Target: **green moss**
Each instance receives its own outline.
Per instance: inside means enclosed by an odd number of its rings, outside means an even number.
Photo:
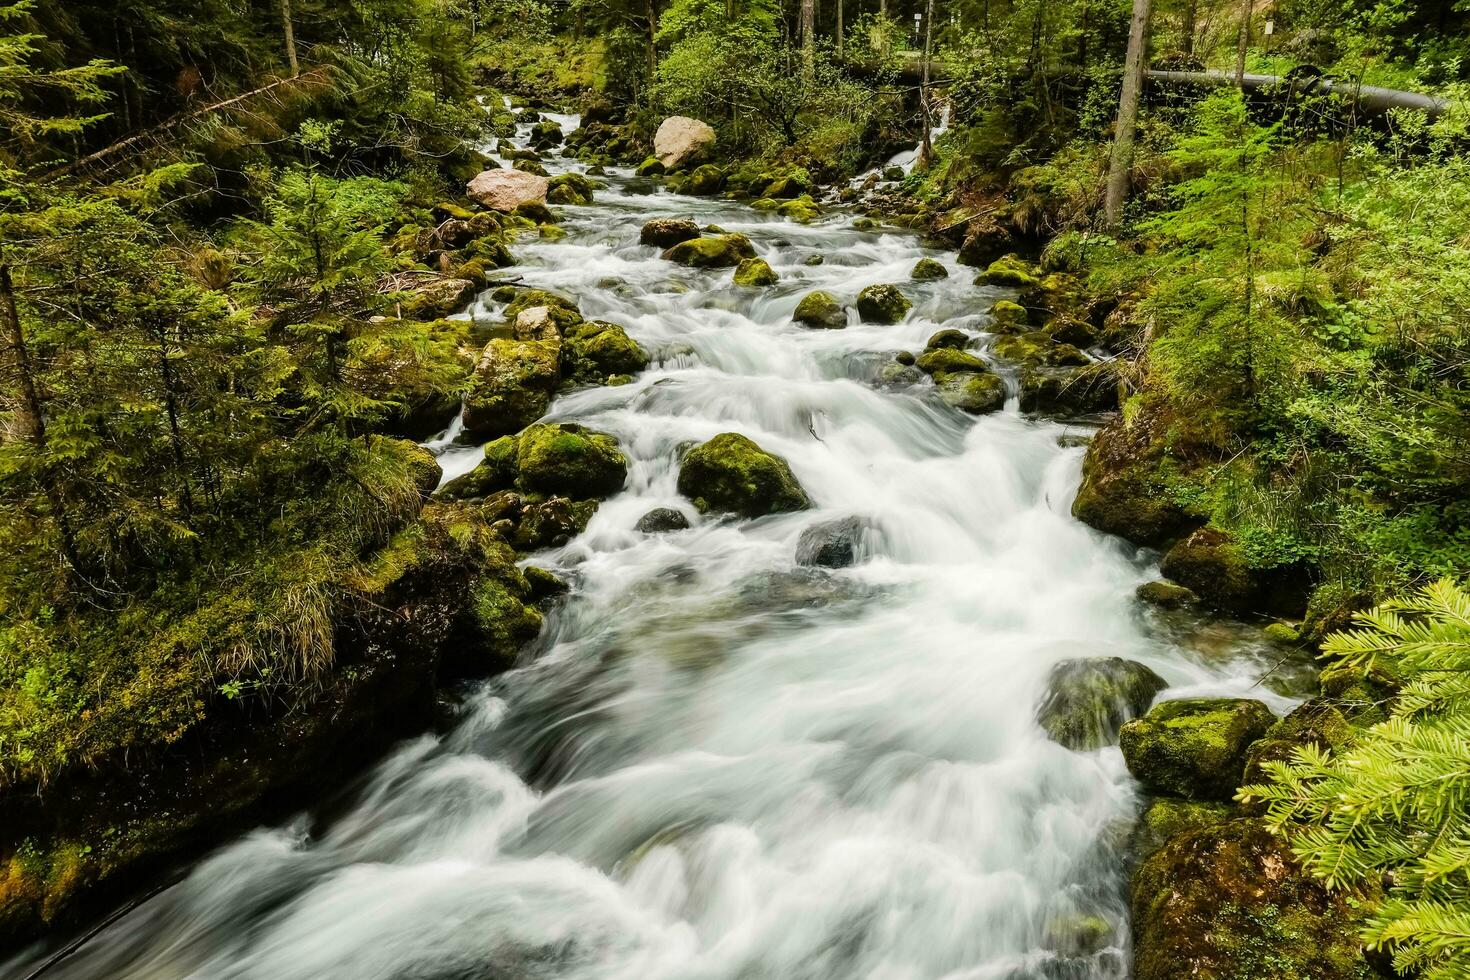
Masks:
[[[488,343],[465,399],[464,412],[465,428],[472,433],[493,437],[517,432],[544,415],[560,382],[561,341],[555,340],[523,341],[495,338]]]
[[[576,315],[580,318],[579,308],[572,299],[544,289],[526,289],[517,291],[505,309],[504,314],[507,319],[513,321],[523,310],[540,306],[557,308]]]
[[[1136,596],[1140,601],[1163,608],[1172,609],[1180,608],[1193,604],[1198,598],[1192,590],[1174,583],[1163,581],[1155,581],[1141,584],[1136,590]]]
[[[939,398],[950,406],[970,414],[985,414],[1003,409],[1007,393],[1004,381],[995,374],[964,372],[960,373],[936,374],[934,378]]]
[[[699,196],[710,196],[718,193],[723,188],[725,181],[725,174],[718,166],[711,164],[706,164],[698,167],[688,175],[681,188],[682,193]]]
[[[606,321],[591,321],[581,323],[567,329],[564,338],[566,348],[573,362],[573,376],[581,380],[604,380],[616,376],[632,375],[645,369],[649,361],[648,353],[635,341],[630,338],[623,327]]]
[[[763,450],[749,438],[735,433],[724,433],[690,451],[682,461],[677,488],[703,512],[724,511],[748,517],[808,508],[809,501],[784,459]]]
[[[1221,823],[1231,818],[1233,809],[1226,803],[1184,800],[1166,797],[1152,799],[1145,809],[1131,835],[1129,843],[1130,857],[1134,862],[1146,859],[1175,837]]]
[[[666,169],[663,163],[653,156],[649,156],[636,168],[635,172],[638,176],[647,177],[654,177],[663,175]]]
[[[806,294],[798,304],[792,317],[795,321],[809,327],[825,329],[841,329],[847,325],[847,317],[845,309],[832,294],[819,290]]]
[[[777,209],[777,213],[784,217],[802,224],[810,223],[821,215],[821,209],[810,197],[803,197],[781,203]]]
[[[745,237],[736,235],[723,235],[714,237],[703,237],[687,240],[669,248],[661,255],[664,259],[695,268],[737,267],[743,258],[754,258],[754,251]]]
[[[1024,289],[1040,286],[1040,281],[1036,276],[1034,268],[1013,253],[992,262],[986,270],[977,276],[976,282],[981,284],[1012,287]]]
[[[740,286],[753,287],[765,287],[774,285],[779,281],[779,277],[764,259],[756,258],[742,259],[733,276],[733,283]]]
[[[1038,722],[1051,739],[1072,750],[1089,751],[1114,743],[1121,724],[1146,712],[1155,696],[1167,686],[1164,680],[1144,664],[1115,657],[1071,659],[1058,663],[1048,676],[1047,689],[1037,713]]]
[[[516,463],[516,439],[511,436],[504,436],[487,444],[484,448],[484,458],[473,470],[445,484],[438,492],[438,498],[448,500],[458,500],[482,498],[514,485],[518,474]]]
[[[881,324],[892,324],[901,322],[913,306],[906,296],[893,284],[877,284],[865,288],[858,295],[856,304],[861,319],[865,322]]]
[[[916,281],[936,281],[948,278],[949,272],[942,263],[932,258],[925,257],[917,261],[909,276]]]
[[[1190,698],[1161,702],[1145,716],[1125,723],[1120,732],[1120,744],[1130,772],[1150,791],[1196,799],[1230,800],[1240,783],[1249,747],[1274,723],[1274,717],[1263,702],[1248,699]]]
[[[536,424],[527,428],[517,439],[516,460],[520,484],[525,490],[566,496],[576,499],[604,497],[620,490],[626,478],[627,462],[613,437],[571,424]]]
[[[920,370],[932,375],[965,372],[984,373],[989,371],[989,367],[983,359],[972,353],[947,347],[928,349],[918,356],[915,363]]]

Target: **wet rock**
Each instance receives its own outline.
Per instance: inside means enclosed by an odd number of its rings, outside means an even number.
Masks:
[[[675,116],[663,120],[654,136],[654,155],[667,170],[672,170],[690,167],[702,162],[713,149],[716,142],[716,132],[707,124],[691,117]]]
[[[926,344],[926,349],[943,349],[964,350],[970,345],[970,337],[962,331],[950,327],[939,331],[930,336]]]
[[[1015,240],[1009,231],[990,220],[983,220],[979,222],[972,222],[970,229],[958,252],[958,259],[961,264],[973,267],[987,266],[1012,250],[1015,246]]]
[[[559,145],[565,139],[560,125],[547,119],[533,124],[530,133],[530,140],[533,147],[542,150]]]
[[[509,300],[504,312],[505,317],[513,322],[522,311],[536,307],[549,307],[562,310],[581,319],[578,305],[572,299],[544,289],[526,289],[517,291],[514,287],[505,287],[511,291],[507,294]],[[503,298],[498,289],[492,296],[498,300]],[[566,320],[563,316],[558,322]]]
[[[596,509],[597,501],[575,502],[565,497],[552,497],[542,500],[516,497],[516,506],[507,510],[507,518],[510,522],[509,536],[517,551],[524,553],[551,547],[563,547],[570,539],[583,531]]]
[[[1055,342],[1082,348],[1092,347],[1096,341],[1096,332],[1090,324],[1083,320],[1065,317],[1054,318],[1047,326],[1046,330]]]
[[[776,199],[796,199],[810,194],[814,189],[814,184],[809,173],[805,169],[796,168],[772,179],[767,175],[763,188],[758,196]]]
[[[809,500],[784,459],[765,451],[747,437],[734,433],[723,433],[690,451],[682,461],[678,479],[679,492],[691,500],[701,512],[722,511],[750,517],[808,508]]]
[[[546,168],[540,161],[531,159],[518,159],[512,164],[513,172],[520,172],[544,178],[549,178],[549,172]]]
[[[565,173],[550,179],[547,200],[549,204],[566,205],[589,205],[594,202],[594,184],[581,174]]]
[[[1110,363],[1097,363],[1082,367],[1052,367],[1027,365],[1022,372],[1020,382],[1020,406],[1023,411],[1064,416],[1085,414],[1115,410],[1119,405],[1119,384],[1116,369]]]
[[[404,303],[404,313],[419,319],[430,320],[441,319],[460,311],[472,301],[479,292],[479,288],[473,280],[453,278],[435,278],[414,287]]]
[[[546,204],[548,181],[544,177],[520,170],[486,170],[467,184],[465,192],[472,201],[495,212],[511,213],[521,204],[531,203]]]
[[[1153,581],[1138,586],[1135,593],[1139,600],[1148,604],[1167,609],[1178,609],[1194,604],[1199,598],[1192,590],[1175,583],[1164,581]]]
[[[879,387],[889,390],[901,390],[921,383],[927,378],[924,374],[911,365],[900,362],[895,362],[883,366],[879,371],[877,379]]]
[[[495,338],[488,343],[476,368],[470,391],[466,394],[463,418],[466,430],[475,436],[490,437],[518,432],[544,415],[561,380],[560,364],[561,342],[554,340],[529,341]]]
[[[552,340],[561,337],[561,328],[553,311],[566,313],[550,306],[537,306],[522,310],[515,319],[512,331],[515,340]]]
[[[1053,741],[1073,750],[1088,751],[1116,743],[1120,726],[1147,711],[1155,696],[1167,686],[1166,681],[1145,665],[1116,657],[1065,660],[1058,663],[1049,674],[1046,693],[1038,710],[1038,722]]]
[[[1268,612],[1294,616],[1304,610],[1311,585],[1304,571],[1296,566],[1254,567],[1240,546],[1227,534],[1212,528],[1201,528],[1169,549],[1159,567],[1165,576],[1194,591],[1206,607],[1234,613]]]
[[[925,257],[917,261],[909,276],[916,281],[936,281],[948,278],[949,272],[942,263],[932,258]]]
[[[1121,415],[1100,430],[1090,445],[1083,467],[1083,480],[1073,505],[1073,515],[1096,529],[1121,536],[1142,545],[1162,547],[1200,523],[1175,501],[1158,476],[1169,418],[1146,408],[1134,416]]]
[[[802,262],[803,265],[811,267],[820,266],[824,264],[825,260],[823,255],[817,253],[813,253],[805,257]]]
[[[488,443],[484,448],[482,461],[471,471],[446,483],[437,493],[439,499],[454,501],[481,499],[515,486],[518,475],[516,456],[517,440],[512,436],[503,436]]]
[[[1274,835],[1257,819],[1236,819],[1177,834],[1140,865],[1132,887],[1135,980],[1177,980],[1188,977],[1216,980],[1367,980],[1375,975],[1363,958],[1360,937],[1364,920],[1374,902],[1349,891],[1329,892],[1301,869],[1285,840]]]
[[[1186,800],[1169,797],[1159,797],[1150,801],[1130,835],[1128,845],[1130,863],[1135,865],[1148,858],[1171,839],[1182,834],[1210,827],[1228,820],[1233,816],[1233,808],[1225,803]]]
[[[698,196],[711,196],[720,192],[725,182],[725,174],[720,168],[712,164],[706,164],[696,168],[684,181],[681,188],[681,193]]]
[[[844,568],[855,564],[862,536],[871,528],[870,522],[857,516],[850,516],[818,524],[804,530],[798,540],[796,548],[796,560],[799,565],[833,568]]]
[[[796,199],[784,202],[777,206],[776,211],[779,215],[801,224],[809,224],[821,215],[821,208],[809,197],[803,196]]]
[[[708,268],[737,267],[742,259],[755,257],[753,248],[743,235],[732,234],[713,237],[702,237],[683,241],[667,249],[662,255],[663,259],[694,268]]]
[[[875,231],[881,228],[880,222],[870,217],[860,217],[852,222],[852,229],[860,231]]]
[[[524,219],[532,225],[541,225],[554,224],[555,216],[543,202],[529,201],[516,205],[513,214]]]
[[[620,451],[615,437],[569,423],[531,425],[517,437],[516,460],[519,483],[523,489],[550,495],[560,495],[579,500],[605,497],[621,490],[627,475],[627,460]]]
[[[654,177],[661,176],[667,171],[665,165],[657,158],[651,156],[643,161],[635,170],[636,175],[642,177]]]
[[[644,223],[640,233],[640,244],[666,249],[684,242],[699,238],[701,234],[700,226],[695,221],[673,218],[656,218]]]
[[[894,355],[894,361],[899,364],[905,366],[911,366],[915,364],[917,359],[915,355],[909,351],[901,351]]]
[[[975,415],[990,413],[1003,409],[1006,397],[1006,388],[1002,379],[991,373],[952,373],[934,376],[937,392],[941,400],[950,406]]]
[[[564,336],[564,356],[571,361],[571,373],[573,377],[590,381],[620,375],[632,375],[644,370],[649,362],[649,356],[642,346],[629,337],[622,326],[605,321],[588,321],[568,328]]]
[[[779,281],[779,276],[764,259],[756,258],[742,259],[733,276],[733,284],[750,287],[764,287],[774,285]]]
[[[883,172],[883,179],[892,182],[898,182],[904,180],[907,175],[902,167],[896,165],[885,168]]]
[[[793,315],[795,321],[809,327],[823,329],[841,329],[847,326],[847,316],[845,308],[828,292],[818,290],[806,294],[798,304]]]
[[[664,533],[687,529],[690,525],[688,518],[683,512],[674,508],[654,508],[642,516],[634,527],[637,531],[648,534]]]
[[[920,370],[932,375],[961,373],[961,372],[984,373],[989,372],[989,367],[983,359],[967,351],[944,347],[925,350],[916,360],[916,365]]]
[[[529,586],[531,601],[538,603],[567,593],[570,588],[569,584],[551,571],[534,566],[526,566],[521,570]]]
[[[1353,726],[1338,708],[1323,699],[1313,699],[1300,705],[1284,718],[1274,724],[1248,751],[1242,783],[1248,785],[1269,783],[1270,779],[1264,768],[1267,762],[1293,762],[1295,750],[1308,745],[1337,752],[1354,742],[1356,732]],[[1263,812],[1265,807],[1253,803]]]
[[[1023,333],[1027,331],[1028,312],[1025,307],[1010,300],[997,300],[989,310],[990,321],[989,331],[998,334],[1008,334]]]
[[[1119,741],[1130,772],[1151,792],[1208,800],[1230,800],[1240,784],[1249,748],[1276,720],[1264,703],[1256,700],[1221,698],[1189,698],[1162,702],[1143,717],[1128,722],[1121,727]]]
[[[865,288],[858,295],[856,304],[861,319],[865,322],[881,324],[893,324],[902,321],[913,305],[896,286],[889,284],[877,284]]]
[[[1016,255],[1010,254],[993,261],[976,279],[977,284],[1012,287],[1024,289],[1036,287],[1040,281],[1034,268]]]

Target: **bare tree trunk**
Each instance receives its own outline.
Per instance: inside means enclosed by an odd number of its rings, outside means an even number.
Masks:
[[[880,0],[879,13],[880,17],[887,18],[888,14],[888,0]]]
[[[1147,33],[1151,12],[1151,0],[1134,0],[1118,116],[1112,149],[1105,202],[1105,222],[1111,229],[1118,226],[1129,189],[1130,174],[1133,160],[1137,118],[1146,58]]]
[[[930,65],[932,38],[932,25],[934,14],[934,0],[927,0],[924,25],[922,74],[920,96],[923,113],[922,121],[923,129],[920,151],[914,167],[919,170],[927,170],[933,160],[933,149],[931,139],[933,125],[931,105],[930,74]]]
[[[1197,24],[1197,0],[1186,0],[1183,11],[1181,28],[1182,36],[1182,52],[1187,57],[1191,57],[1193,53],[1194,43]]]
[[[647,41],[648,81],[652,85],[657,69],[657,59],[656,38],[658,27],[658,17],[654,0],[645,0],[645,10],[648,32]],[[727,15],[733,18],[733,0],[727,0]]]
[[[844,0],[835,0],[835,51],[837,59],[841,61],[844,56]]]
[[[1246,0],[1242,13],[1237,42],[1236,85],[1242,87],[1244,77],[1247,52],[1250,38],[1250,26],[1253,9],[1253,0]]]
[[[291,0],[280,0],[280,6],[283,25],[285,45],[292,77],[300,75],[299,61],[298,63],[292,18]]]
[[[815,60],[815,0],[801,0],[800,11],[800,25],[802,40],[802,52],[804,76],[809,83],[813,75]]]
[[[0,321],[3,321],[4,341],[7,349],[6,366],[13,378],[17,391],[14,400],[14,413],[20,436],[39,448],[43,443],[45,434],[44,421],[29,354],[19,317],[9,265],[0,265]]]

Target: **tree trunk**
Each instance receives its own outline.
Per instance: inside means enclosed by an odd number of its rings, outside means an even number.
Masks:
[[[0,264],[0,319],[3,323],[4,338],[7,349],[7,367],[14,380],[16,390],[13,399],[15,417],[20,436],[39,448],[44,444],[44,419],[28,350],[19,318],[10,267]]]
[[[923,131],[920,150],[915,165],[916,170],[927,170],[932,163],[933,151],[931,136],[933,127],[930,86],[929,82],[932,36],[932,25],[934,14],[934,0],[927,0],[925,13],[923,45],[923,67],[920,94],[921,106],[923,111],[922,120]]]
[[[844,0],[835,0],[835,51],[837,59],[841,61],[844,56]]]
[[[645,0],[645,14],[647,22],[647,56],[649,79],[649,84],[653,83],[657,68],[657,59],[656,38],[658,27],[658,16],[654,0]],[[727,15],[733,18],[733,0],[727,0]]]
[[[1151,0],[1133,0],[1133,10],[1117,121],[1112,149],[1105,202],[1105,220],[1108,227],[1115,228],[1119,225],[1123,208],[1128,192],[1134,149],[1138,109],[1144,73],[1148,26],[1151,13]]]
[[[1186,0],[1183,11],[1181,28],[1182,38],[1182,52],[1187,57],[1192,57],[1197,23],[1197,0]]]
[[[1236,84],[1241,87],[1244,78],[1247,52],[1250,38],[1250,26],[1253,9],[1253,0],[1246,0],[1242,13],[1238,34],[1237,43]]]
[[[299,63],[297,57],[292,17],[291,0],[280,0],[280,6],[283,25],[285,46],[292,77],[300,75]]]
[[[803,72],[806,80],[810,82],[813,76],[815,60],[815,0],[801,0],[800,11],[802,45]]]

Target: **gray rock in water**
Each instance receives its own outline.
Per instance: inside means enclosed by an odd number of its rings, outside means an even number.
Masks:
[[[796,560],[799,565],[840,568],[852,566],[857,559],[858,545],[861,535],[871,526],[867,520],[854,516],[850,516],[810,527],[801,534],[796,549]]]
[[[653,534],[687,529],[690,525],[688,519],[685,514],[674,508],[655,508],[641,517],[635,526],[636,530],[643,533]]]
[[[1115,743],[1122,724],[1145,714],[1157,693],[1168,686],[1165,681],[1144,664],[1116,657],[1069,659],[1055,665],[1048,679],[1047,691],[1037,712],[1038,722],[1054,741],[1073,750],[1088,751]]]

